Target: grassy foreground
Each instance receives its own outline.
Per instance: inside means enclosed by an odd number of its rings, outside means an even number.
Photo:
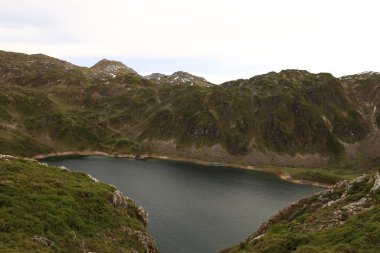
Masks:
[[[34,161],[6,156],[0,156],[0,252],[136,252],[157,252],[153,239],[146,232],[144,222],[144,214],[132,201],[117,194],[115,187],[95,181],[83,173],[73,172],[60,168],[47,166]]]

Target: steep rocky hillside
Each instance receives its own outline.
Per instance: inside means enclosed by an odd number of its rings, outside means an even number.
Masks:
[[[142,208],[137,206],[133,201],[123,196],[115,187],[101,183],[85,174],[72,172],[65,168],[48,167],[35,161],[8,156],[0,155],[0,252],[136,252],[151,253],[158,252],[154,241],[146,231],[147,215]]]
[[[369,166],[380,163],[380,120],[380,73],[376,72],[365,72],[360,74],[342,77],[341,80],[347,93],[350,97],[357,105],[361,114],[365,116],[370,123],[372,130],[368,137],[362,142],[351,145],[346,145],[347,154],[354,159],[364,161],[365,166]]]
[[[214,161],[243,163],[248,164],[315,167],[336,166],[356,168],[380,166],[379,101],[380,74],[372,72],[338,78],[326,73],[315,74],[301,70],[285,70],[278,73],[272,72],[245,80],[237,80],[218,85],[201,84],[206,80],[178,71],[169,77],[154,73],[146,79],[120,62],[103,60],[89,68],[79,67],[63,61],[42,55],[28,55],[0,51],[0,114],[2,118],[0,140],[4,145],[2,150],[14,154],[29,154],[48,151],[79,150],[88,149],[119,153],[126,152],[154,153]]]
[[[350,181],[344,181],[340,182],[330,189],[298,201],[281,211],[263,224],[258,230],[239,245],[221,252],[225,253],[230,252],[281,253],[294,252],[294,253],[353,252],[374,253],[379,252],[380,246],[380,174],[374,176],[364,175]]]

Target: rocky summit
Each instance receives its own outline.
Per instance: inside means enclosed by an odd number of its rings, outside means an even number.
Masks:
[[[130,74],[134,74],[138,75],[138,73],[134,70],[128,67],[121,62],[117,61],[113,61],[105,59],[102,59],[90,68],[90,71],[95,75],[109,75],[112,77],[116,77],[116,75]]]
[[[212,86],[213,84],[207,81],[205,78],[193,75],[186,72],[181,71],[177,71],[171,75],[166,75],[158,73],[153,73],[149,75],[145,76],[145,78],[155,83],[161,84],[182,85],[191,85],[207,87]]]

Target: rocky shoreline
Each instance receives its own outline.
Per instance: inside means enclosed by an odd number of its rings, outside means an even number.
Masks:
[[[304,180],[300,180],[293,178],[290,174],[282,172],[275,171],[271,171],[263,167],[259,167],[252,165],[244,165],[235,163],[215,162],[183,157],[172,156],[156,154],[141,154],[125,153],[121,154],[117,153],[110,153],[102,151],[64,151],[60,152],[56,152],[44,154],[38,154],[31,157],[33,159],[44,159],[53,157],[68,156],[85,156],[94,155],[110,157],[123,158],[133,158],[137,160],[145,160],[149,158],[165,160],[188,162],[208,166],[223,166],[256,171],[268,173],[273,174],[283,180],[296,184],[311,185],[326,188],[330,188],[334,185],[324,184],[317,182]]]

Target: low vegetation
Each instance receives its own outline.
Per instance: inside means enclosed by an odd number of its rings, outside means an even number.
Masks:
[[[0,252],[133,252],[155,252],[155,246],[148,243],[154,242],[145,231],[145,225],[137,206],[131,200],[127,200],[125,205],[114,205],[114,193],[116,189],[112,186],[96,182],[83,173],[71,172],[66,169],[51,167],[33,161],[6,156],[0,157]]]

